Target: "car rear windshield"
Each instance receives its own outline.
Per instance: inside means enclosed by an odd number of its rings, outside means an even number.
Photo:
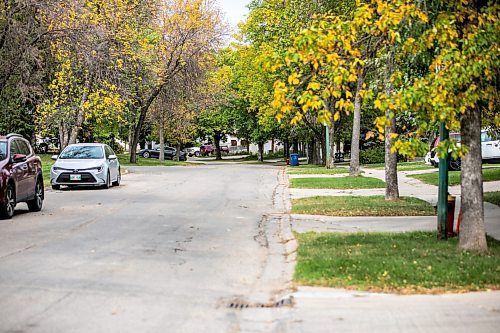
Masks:
[[[61,159],[102,159],[104,156],[102,147],[98,146],[69,146],[63,151],[59,157]]]
[[[0,161],[6,159],[7,155],[7,142],[5,141],[0,141]]]

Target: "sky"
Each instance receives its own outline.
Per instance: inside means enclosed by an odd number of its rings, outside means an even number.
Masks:
[[[246,6],[251,0],[218,0],[219,6],[221,8],[225,15],[226,20],[230,23],[233,30],[236,31],[237,25],[239,22],[244,20],[245,16],[248,12]]]

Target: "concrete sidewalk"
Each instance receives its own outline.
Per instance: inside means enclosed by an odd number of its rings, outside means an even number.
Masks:
[[[286,329],[274,330],[281,332],[427,332],[497,332],[500,325],[500,291],[434,295],[403,295],[362,292],[341,289],[298,286],[293,294],[294,306],[286,317],[293,319]],[[437,216],[411,217],[335,217],[291,214],[291,228],[297,232],[395,232],[437,230]],[[402,172],[398,174],[400,195],[418,197],[433,204],[437,203],[437,187],[424,184]],[[290,189],[290,198],[331,195],[384,195],[384,189],[366,190],[328,190]],[[500,207],[485,202],[485,221],[487,233],[500,240]],[[384,171],[365,169],[364,175],[384,179]],[[491,182],[484,185],[485,191],[500,190],[500,182]],[[451,187],[450,192],[457,196],[457,214],[460,204],[460,187]],[[316,175],[306,175],[311,178]],[[302,176],[289,176],[297,178]]]
[[[292,219],[293,226],[297,228],[299,232],[306,232],[310,225],[312,231],[342,231],[399,232],[421,230],[435,230],[437,225],[437,216],[421,217],[336,217],[316,216],[294,215]],[[400,196],[407,196],[416,197],[426,201],[437,206],[438,187],[426,184],[416,179],[406,176],[423,171],[398,172],[398,180]],[[290,192],[291,198],[295,199],[316,196],[361,196],[384,195],[385,189],[340,190],[332,189],[299,189],[291,188]],[[495,239],[500,239],[500,207],[487,202],[484,203],[486,232]],[[385,170],[363,169],[364,176],[385,180]],[[456,195],[455,220],[456,222],[460,208],[460,186],[452,186],[449,190],[450,194]],[[484,192],[500,190],[500,181],[483,182]],[[289,178],[303,178],[303,175],[289,175]],[[325,175],[306,175],[310,177],[325,177]],[[429,172],[436,172],[433,170],[422,170]]]

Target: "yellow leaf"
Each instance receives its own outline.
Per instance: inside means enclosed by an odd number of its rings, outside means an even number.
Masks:
[[[368,140],[374,137],[375,135],[376,134],[372,131],[368,131],[365,136],[365,140]]]

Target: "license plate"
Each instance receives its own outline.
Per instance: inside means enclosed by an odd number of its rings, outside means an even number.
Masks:
[[[71,174],[70,177],[70,181],[81,181],[81,175],[79,174]]]

